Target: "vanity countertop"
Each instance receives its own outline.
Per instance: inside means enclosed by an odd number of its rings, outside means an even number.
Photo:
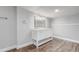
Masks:
[[[48,28],[36,28],[31,30],[38,30],[36,31],[41,30],[51,30]]]

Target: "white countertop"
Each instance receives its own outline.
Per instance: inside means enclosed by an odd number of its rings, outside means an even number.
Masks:
[[[34,28],[36,29],[31,29],[34,30],[50,30],[50,28]]]

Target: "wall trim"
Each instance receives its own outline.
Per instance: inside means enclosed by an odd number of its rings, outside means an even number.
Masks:
[[[0,52],[5,52],[12,49],[16,48],[16,45],[8,47],[1,49],[0,48]]]
[[[31,41],[32,42],[25,43],[21,45],[17,45],[17,48],[16,49],[22,48],[30,45],[34,43]]]
[[[59,36],[53,36],[60,39],[65,40],[72,42],[77,43],[79,44],[79,41],[68,38],[63,37]]]
[[[25,47],[30,45],[34,43],[33,42],[30,42],[17,46],[16,45],[8,47],[1,49],[0,48],[0,52],[5,52],[9,50],[17,48],[15,49],[17,49]]]

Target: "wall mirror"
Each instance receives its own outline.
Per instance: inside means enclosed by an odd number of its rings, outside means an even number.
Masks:
[[[46,18],[42,16],[36,16],[38,15],[34,16],[34,28],[47,28],[47,19]]]

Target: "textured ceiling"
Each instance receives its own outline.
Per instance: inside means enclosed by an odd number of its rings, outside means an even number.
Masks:
[[[54,17],[52,18],[61,17],[73,15],[79,14],[79,6],[23,6],[23,8],[27,9],[35,13],[48,17]],[[55,9],[58,9],[59,11],[60,12],[55,12]]]

